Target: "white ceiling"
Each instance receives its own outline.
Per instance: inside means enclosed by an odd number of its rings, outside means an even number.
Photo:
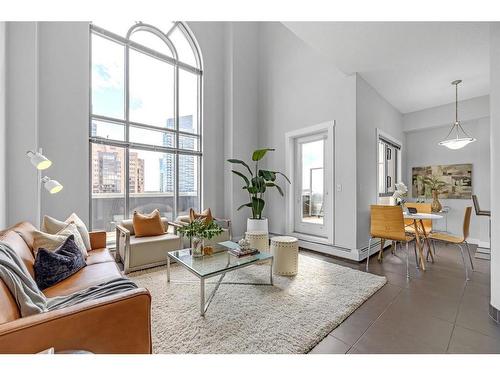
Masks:
[[[454,101],[454,90],[450,83],[456,79],[462,79],[463,83],[459,86],[459,99],[466,99],[489,94],[489,23],[471,22],[286,22],[283,24],[313,48],[319,51],[347,75],[357,72],[387,100],[402,113],[406,113],[449,103]]]

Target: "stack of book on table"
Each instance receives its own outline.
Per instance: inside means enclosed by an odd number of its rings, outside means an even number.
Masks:
[[[223,241],[225,242],[221,242],[218,244],[224,247],[225,247],[230,254],[237,257],[242,257],[247,256],[254,255],[259,253],[259,250],[254,248],[242,249],[237,243],[230,241]]]

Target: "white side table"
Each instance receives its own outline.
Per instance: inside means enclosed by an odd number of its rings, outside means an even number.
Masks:
[[[250,242],[250,247],[258,249],[259,251],[269,253],[269,237],[268,232],[262,231],[248,231],[250,232],[245,232],[245,239]]]
[[[295,276],[298,272],[298,242],[297,238],[288,236],[279,236],[271,238],[271,253],[274,257],[273,270],[273,274],[288,276]]]

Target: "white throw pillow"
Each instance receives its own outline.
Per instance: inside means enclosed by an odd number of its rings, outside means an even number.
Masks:
[[[81,236],[75,224],[71,223],[55,234],[51,234],[35,230],[33,233],[33,246],[34,256],[36,257],[39,248],[45,248],[46,250],[53,251],[57,249],[70,235],[74,235],[74,240],[77,246],[80,250],[86,259],[88,254]]]
[[[77,213],[73,213],[63,222],[58,220],[47,215],[44,216],[42,227],[42,231],[51,234],[55,234],[66,227],[70,222],[75,224],[82,239],[86,250],[88,251],[92,250],[90,242],[90,237],[87,228],[85,224],[76,214]]]

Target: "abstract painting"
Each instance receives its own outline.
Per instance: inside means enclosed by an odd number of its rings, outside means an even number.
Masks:
[[[417,198],[424,197],[429,198],[433,195],[428,186],[425,185],[423,181],[426,176],[436,176],[446,184],[439,194],[439,198],[446,199],[471,199],[472,191],[472,164],[455,164],[453,165],[443,165],[419,167],[412,167],[412,197]]]

